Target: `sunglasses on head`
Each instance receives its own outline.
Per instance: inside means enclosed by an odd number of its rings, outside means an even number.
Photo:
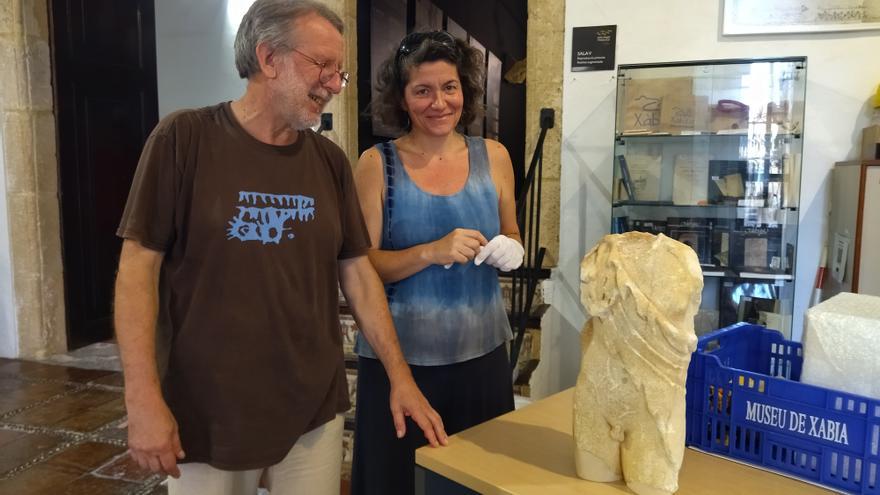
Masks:
[[[454,37],[446,31],[430,31],[428,32],[415,32],[408,35],[402,40],[399,46],[397,54],[398,59],[401,57],[406,56],[417,50],[426,39],[451,49],[455,49],[456,46]]]

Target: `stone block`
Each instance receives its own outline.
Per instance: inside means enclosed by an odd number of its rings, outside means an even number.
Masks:
[[[60,209],[58,196],[53,193],[36,193],[38,240],[41,255],[44,263],[42,270],[45,274],[47,270],[53,275],[60,275],[60,260],[59,258],[57,266],[50,267],[45,263],[48,263],[48,258],[57,258],[57,253],[61,253],[61,242]]]
[[[876,380],[880,373],[880,297],[869,295],[843,292],[809,309],[805,314],[804,358],[801,382],[873,398],[880,399],[880,383]]]
[[[11,259],[15,278],[26,276],[39,276],[41,268],[40,262],[39,241],[37,227],[37,216],[35,196],[33,193],[27,193],[9,192],[7,198]]]
[[[52,111],[54,103],[52,90],[51,61],[50,49],[47,41],[34,37],[27,37],[25,45],[25,63],[27,76],[28,98],[28,105],[30,109],[37,110]]]
[[[38,227],[40,260],[43,330],[47,337],[48,349],[66,349],[66,320],[64,290],[63,267],[60,255],[62,251],[59,202],[56,194],[39,194],[37,203],[39,223]]]
[[[27,89],[22,52],[23,48],[19,42],[19,38],[8,36],[0,36],[0,67],[4,67],[0,74],[0,110],[21,110],[25,108],[27,103]]]
[[[33,122],[34,150],[35,158],[36,192],[58,195],[58,165],[56,139],[56,126],[54,115],[48,111],[42,111],[34,114],[32,118]]]
[[[45,349],[45,343],[41,330],[41,310],[40,283],[39,274],[18,272],[14,277],[14,288],[16,303],[16,319],[18,323],[20,358],[39,358],[45,355],[41,351]]]
[[[540,234],[540,238],[543,246],[547,247],[547,252],[545,256],[545,266],[555,266],[558,260],[560,213],[560,184],[559,179],[548,178],[544,178],[542,185],[542,192]]]
[[[20,0],[5,0],[0,3],[0,36],[7,35],[17,34],[21,32],[20,9]]]
[[[53,213],[49,213],[53,208],[51,199],[45,200],[41,212],[35,193],[9,193],[7,197],[9,213],[9,225],[14,287],[21,355],[25,357],[38,358],[64,351],[66,347],[66,336],[63,301],[63,285],[60,252],[60,229],[57,219],[59,209],[55,205]],[[48,218],[43,227],[50,231],[45,237],[51,241],[48,246],[43,246],[38,218]]]
[[[29,0],[23,0],[21,8],[21,19],[24,35],[38,38],[44,41],[49,41],[48,2]]]
[[[34,161],[33,135],[30,115],[21,111],[8,111],[0,114],[1,119],[0,123],[4,144],[3,151],[6,170],[7,191],[11,193],[33,192],[36,188],[36,183]]]

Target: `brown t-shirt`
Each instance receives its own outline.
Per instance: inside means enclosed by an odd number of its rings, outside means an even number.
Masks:
[[[273,146],[260,142],[244,131],[226,104],[175,113],[162,120],[146,142],[117,235],[165,253],[160,275],[160,305],[157,329],[158,359],[163,370],[163,393],[178,423],[186,462],[205,462],[222,469],[239,470],[264,467],[281,461],[301,434],[324,423],[349,408],[338,314],[338,260],[365,254],[370,242],[360,211],[349,164],[341,149],[312,131],[302,131],[293,146]]]

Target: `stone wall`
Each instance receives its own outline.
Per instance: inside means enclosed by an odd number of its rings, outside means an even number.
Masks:
[[[350,82],[347,88],[330,102],[324,112],[333,112],[334,124],[333,130],[324,134],[341,147],[346,153],[352,163],[356,163],[358,156],[358,114],[357,81],[357,0],[327,0],[326,3],[342,17],[346,29],[345,34],[346,49],[344,67],[351,75]]]
[[[4,0],[0,6],[0,90],[0,132],[2,136],[6,191],[0,191],[0,199],[6,200],[14,297],[20,357],[37,357],[66,350],[66,338],[61,253],[55,123],[53,114],[47,2],[36,0]]]
[[[549,130],[545,138],[543,158],[542,207],[540,222],[540,243],[547,248],[544,266],[556,266],[558,258],[560,213],[561,128],[562,118],[562,99],[565,0],[530,0],[528,4],[526,134],[526,167],[530,162],[540,130],[539,113],[541,108],[553,108],[555,112],[555,127]]]
[[[19,355],[23,357],[37,357],[66,350],[66,334],[64,318],[64,288],[61,265],[61,229],[59,219],[58,176],[49,46],[48,3],[35,0],[5,0],[0,8],[0,65],[4,68],[0,75],[0,130],[2,134],[6,181],[5,199],[7,203],[10,249],[16,317],[19,339]]]

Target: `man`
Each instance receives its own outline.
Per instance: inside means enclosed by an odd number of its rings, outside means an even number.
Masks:
[[[338,319],[337,280],[364,334],[379,352],[392,384],[390,403],[398,436],[405,434],[407,416],[420,427],[432,445],[445,444],[446,436],[440,418],[420,393],[400,352],[381,283],[366,256],[369,239],[362,220],[348,162],[339,148],[311,131],[326,103],[344,87],[342,21],[321,3],[299,0],[256,0],[243,19],[235,43],[237,70],[249,82],[245,94],[234,102],[172,114],[160,122],[145,145],[118,234],[124,238],[117,281],[115,322],[125,377],[131,455],[144,468],[171,475],[169,494],[254,494],[261,476],[274,495],[290,493],[338,493],[343,413],[349,406]]]

